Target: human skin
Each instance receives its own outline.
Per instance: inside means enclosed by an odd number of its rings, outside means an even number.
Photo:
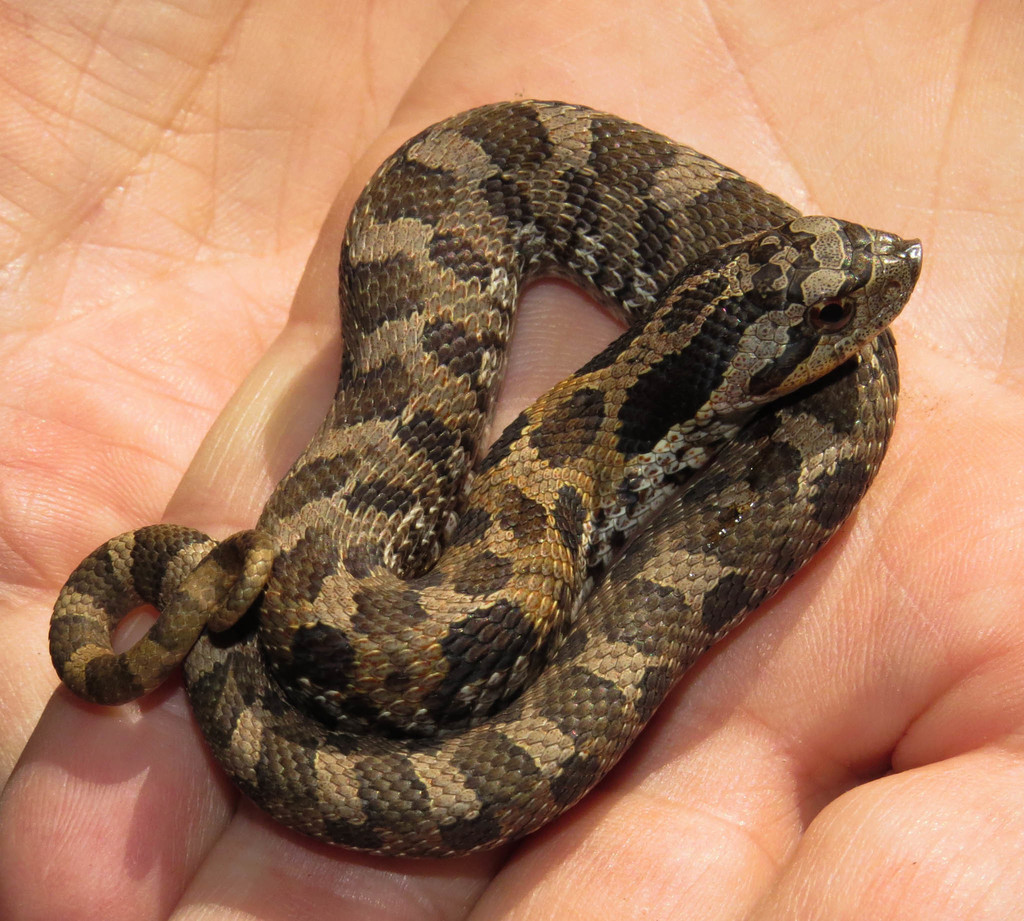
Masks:
[[[1024,896],[1024,590],[1024,315],[1017,292],[1023,271],[1024,21],[1015,2],[672,3],[356,2],[283,2],[41,4],[26,0],[0,5],[0,247],[0,778],[0,917],[7,919],[571,919],[1017,919]],[[895,325],[904,383],[896,434],[878,479],[853,519],[797,579],[687,675],[621,765],[580,805],[525,843],[465,859],[420,862],[366,857],[309,841],[272,823],[232,789],[202,746],[178,679],[139,703],[104,711],[59,690],[46,650],[47,620],[59,587],[80,559],[110,535],[163,519],[222,535],[247,527],[328,406],[340,353],[334,275],[344,217],[371,170],[407,136],[437,119],[480,103],[514,97],[560,98],[616,112],[709,153],[801,207],[923,239],[926,265],[915,295]],[[530,289],[496,426],[611,338],[615,323],[566,286],[547,282]]]

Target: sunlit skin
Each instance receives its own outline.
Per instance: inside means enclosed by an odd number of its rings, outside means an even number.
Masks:
[[[179,5],[36,4],[3,17],[4,282],[0,289],[0,530],[1,765],[8,782],[0,803],[0,918],[301,918],[1017,918],[1022,899],[1024,652],[1020,550],[1024,533],[1024,337],[1016,295],[1024,234],[1019,204],[1024,25],[1014,4],[736,5],[677,4],[656,13],[621,4],[309,3],[214,4],[201,16]],[[921,238],[927,261],[913,300],[895,324],[904,388],[891,454],[858,514],[809,569],[683,681],[637,746],[602,786],[559,822],[517,848],[445,863],[378,860],[315,844],[276,827],[235,794],[204,751],[178,683],[114,712],[82,704],[60,691],[45,650],[49,613],[60,585],[82,556],[111,534],[157,520],[182,521],[218,536],[253,525],[270,490],[317,425],[332,395],[339,352],[333,275],[346,212],[374,166],[415,130],[469,105],[516,96],[572,99],[623,115],[715,156],[802,208]],[[496,428],[611,339],[618,328],[561,284],[531,290]]]

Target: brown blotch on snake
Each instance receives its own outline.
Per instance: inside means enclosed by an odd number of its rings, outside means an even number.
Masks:
[[[56,604],[50,631],[51,656],[65,684],[88,700],[115,704],[153,689],[181,661],[194,713],[215,756],[239,787],[277,820],[310,836],[377,853],[441,857],[496,846],[537,829],[573,804],[610,770],[690,664],[801,567],[850,513],[878,470],[894,421],[897,387],[894,342],[887,328],[913,290],[920,269],[920,244],[831,218],[808,217],[717,162],[637,125],[578,106],[530,101],[489,105],[451,118],[418,134],[382,165],[355,206],[341,255],[340,290],[345,351],[336,399],[318,433],[275,491],[255,528],[221,542],[169,524],[134,531],[103,544],[71,575]],[[503,369],[518,296],[526,281],[553,274],[571,279],[627,320],[628,332],[517,418],[483,459],[476,456]],[[146,602],[162,612],[149,635],[125,653],[114,655],[109,636],[123,616]]]

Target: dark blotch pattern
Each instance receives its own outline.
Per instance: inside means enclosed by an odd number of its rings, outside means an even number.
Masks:
[[[547,511],[543,505],[527,496],[522,490],[510,483],[506,485],[503,491],[499,523],[502,528],[514,534],[523,547],[535,547],[548,536],[548,520]]]
[[[421,409],[412,415],[409,420],[398,426],[394,434],[395,440],[406,446],[410,454],[423,451],[429,464],[439,466],[449,458],[462,443],[462,435],[448,427],[444,420],[431,410]]]
[[[854,358],[846,362],[824,377],[807,385],[791,395],[776,403],[779,406],[787,406],[797,402],[823,426],[827,426],[838,434],[846,436],[853,434],[861,423],[862,410],[855,396],[855,376],[858,372],[858,359]],[[826,401],[808,399],[814,395],[831,389],[835,391],[848,393],[851,398]]]
[[[581,654],[586,648],[590,638],[589,633],[585,625],[577,623],[569,632],[565,639],[558,648],[555,659],[559,663],[569,662]]]
[[[716,635],[742,613],[744,613],[761,600],[756,589],[752,589],[745,576],[741,574],[732,573],[723,576],[709,593],[704,598],[701,613],[703,626],[712,637]]]
[[[549,783],[550,793],[555,803],[564,808],[573,804],[603,775],[604,767],[600,759],[577,752],[562,763],[560,771]]]
[[[510,423],[506,427],[500,436],[493,444],[479,467],[479,473],[484,473],[497,466],[509,456],[512,446],[519,440],[524,430],[529,424],[529,417],[526,412],[522,412]]]
[[[766,489],[774,487],[774,501],[785,501],[794,498],[799,487],[799,479],[790,473],[797,469],[802,460],[799,450],[790,443],[781,442],[770,456],[751,469],[747,478],[751,491],[759,494]],[[784,489],[778,484],[785,484],[787,495],[780,495]]]
[[[383,224],[403,218],[413,218],[421,221],[428,226],[435,226],[449,212],[451,198],[458,191],[457,178],[448,170],[425,165],[410,154],[400,158],[395,168],[383,170],[378,176],[371,195],[365,197],[364,202],[373,213],[376,221]],[[406,149],[412,153],[415,142]]]
[[[430,242],[429,254],[432,261],[450,271],[462,281],[478,281],[482,285],[486,285],[490,279],[492,267],[483,254],[474,245],[474,241],[452,232],[435,233]]]
[[[839,526],[853,510],[864,494],[870,475],[869,467],[861,460],[842,459],[836,463],[834,471],[830,474],[826,472],[815,480],[815,491],[812,501],[815,519],[822,528],[830,530]]]
[[[754,303],[742,297],[722,302],[720,310],[707,319],[685,347],[652,363],[648,370],[641,372],[628,390],[619,414],[619,450],[627,457],[650,449],[672,426],[691,418],[706,401],[709,394],[717,388],[731,362],[743,328],[761,311]],[[676,299],[673,310],[664,318],[667,323],[675,315],[684,316],[695,313],[687,303],[688,295]]]
[[[400,828],[403,822],[414,820],[417,814],[423,814],[429,807],[430,803],[425,785],[412,764],[406,759],[399,759],[397,763],[392,765],[388,782],[388,797],[379,797],[379,781],[377,777],[379,766],[371,757],[357,766],[357,777],[361,790],[361,796],[369,826]]]
[[[401,293],[375,298],[382,305],[378,311],[368,312],[359,310],[357,306],[369,292],[384,294],[391,289],[382,290],[381,279],[405,277],[416,280],[418,265],[406,254],[394,254],[382,259],[350,264],[346,250],[341,264],[343,275],[342,297],[346,307],[342,315],[346,334],[345,341],[346,353],[350,358],[355,354],[360,338],[377,330],[387,323],[404,320],[417,314],[422,308],[422,287],[414,284],[407,286]]]
[[[587,515],[587,509],[577,490],[573,486],[565,485],[559,488],[556,503],[553,510],[555,526],[563,544],[574,557],[579,551],[583,524]]]
[[[416,377],[396,358],[389,358],[372,368],[359,370],[352,367],[351,376],[340,384],[334,410],[338,425],[350,425],[369,420],[389,420],[401,416],[409,402],[409,395],[416,387]],[[345,346],[348,351],[354,353],[354,347]]]
[[[341,497],[348,509],[354,513],[359,513],[366,509],[375,509],[388,517],[399,514],[415,502],[415,493],[397,486],[389,479],[380,479],[369,479],[356,483],[348,494]]]
[[[86,688],[99,700],[105,695],[114,699],[129,700],[140,695],[144,689],[142,683],[127,669],[120,667],[119,661],[112,657],[94,658],[86,664]]]
[[[212,665],[198,675],[186,682],[186,688],[191,703],[194,709],[212,707],[222,699],[231,674],[231,659],[225,659]],[[215,720],[209,720],[204,733],[208,743],[216,750],[225,748],[229,742],[234,723]]]
[[[502,837],[503,829],[500,810],[493,806],[488,806],[477,816],[470,818],[457,818],[441,826],[439,830],[442,841],[455,852],[464,852],[482,847],[497,841]]]
[[[115,577],[113,565],[105,548],[101,548],[88,556],[72,573],[66,583],[66,591],[91,596],[98,596],[113,587],[117,586],[119,580]]]
[[[466,718],[487,715],[519,689],[519,684],[510,684],[510,669],[521,655],[530,655],[538,649],[539,639],[536,630],[517,605],[510,601],[502,600],[493,604],[470,611],[466,618],[453,624],[441,644],[443,655],[449,666],[448,673],[429,702],[430,710],[446,714],[445,722],[455,723]],[[494,697],[482,713],[475,713],[472,707],[459,700],[459,692],[466,684],[489,680]],[[542,663],[538,662],[533,674]]]
[[[482,538],[492,522],[491,514],[487,509],[480,507],[468,509],[460,518],[458,526],[452,540],[452,546],[462,546],[470,544]]]
[[[380,849],[385,841],[377,829],[386,826],[372,824],[388,817],[378,814],[363,822],[348,821],[333,817],[327,817],[324,822],[324,833],[326,838],[340,846],[372,852]]]
[[[356,544],[345,549],[342,555],[342,564],[347,572],[355,578],[360,579],[366,578],[375,569],[383,564],[380,547],[376,545]]]
[[[677,669],[669,666],[659,665],[648,668],[639,682],[640,694],[633,704],[636,714],[636,720],[642,724],[647,722],[653,715],[675,683],[677,676]]]
[[[478,596],[494,590],[499,590],[509,583],[514,570],[512,561],[496,554],[488,548],[473,557],[452,575],[451,585],[455,590],[469,597]]]
[[[319,597],[324,581],[337,572],[337,555],[332,553],[329,559],[324,559],[324,554],[329,544],[320,532],[308,531],[290,550],[281,552],[275,560],[270,588],[280,596],[314,604]]]
[[[781,386],[800,364],[814,351],[816,339],[806,334],[805,330],[799,326],[791,329],[789,340],[784,347],[782,354],[777,357],[766,368],[752,376],[749,387],[752,395],[762,395],[770,392]]]
[[[531,433],[529,442],[541,459],[556,467],[566,465],[576,458],[580,457],[595,440],[600,430],[599,426],[604,417],[606,395],[599,389],[592,387],[580,387],[567,394],[560,407],[555,407],[546,419],[540,420]]]
[[[425,326],[421,342],[425,353],[434,355],[437,362],[455,374],[468,376],[475,381],[481,370],[486,355],[494,355],[501,338],[497,333],[482,331],[471,334],[459,323],[446,319],[440,319]]]
[[[313,623],[301,627],[295,631],[290,648],[290,672],[307,678],[316,686],[326,688],[344,688],[349,680],[355,656],[352,646],[344,631],[323,623]]]

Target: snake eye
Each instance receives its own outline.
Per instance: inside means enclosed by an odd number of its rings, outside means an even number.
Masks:
[[[835,332],[843,329],[848,325],[854,314],[854,307],[852,301],[842,298],[828,298],[813,306],[809,313],[809,319],[814,327],[824,332]]]

